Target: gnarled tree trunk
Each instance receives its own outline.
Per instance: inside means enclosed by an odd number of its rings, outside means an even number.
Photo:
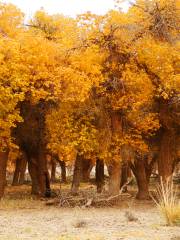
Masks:
[[[96,162],[96,180],[97,192],[100,193],[102,192],[104,184],[104,161],[99,159],[97,159]]]
[[[82,163],[82,181],[84,182],[88,182],[90,179],[90,173],[93,167],[93,163],[91,159],[84,159],[84,161]]]
[[[25,179],[25,174],[27,162],[27,159],[25,153],[23,153],[23,155],[18,157],[16,160],[16,164],[13,180],[12,185],[15,186],[21,184],[23,184]]]
[[[4,193],[4,191],[6,183],[6,171],[8,156],[8,151],[2,152],[1,150],[0,153],[0,200],[3,197]]]
[[[174,120],[171,114],[172,112],[173,111],[169,109],[169,104],[168,100],[163,99],[160,103],[160,112],[159,114],[160,118],[160,122],[162,126],[161,130],[162,132],[160,143],[160,149],[158,161],[158,170],[160,178],[162,178],[163,182],[165,182],[170,178],[172,177],[175,159],[175,155],[176,149],[175,151],[176,141],[175,139],[176,135],[176,127],[178,126],[179,122],[178,123],[178,124]]]
[[[66,177],[66,166],[65,161],[63,161],[59,160],[60,165],[61,169],[61,181],[62,183],[66,183],[67,182]]]
[[[39,188],[38,173],[38,169],[37,164],[35,159],[31,158],[32,159],[28,159],[28,168],[32,183],[32,187],[31,194],[35,194],[35,195],[39,194]]]
[[[56,178],[56,164],[57,166],[56,161],[52,156],[51,158],[51,181],[54,182],[55,182]]]
[[[45,154],[44,147],[40,147],[39,151],[38,162],[38,171],[39,187],[40,193],[42,196],[46,196],[46,193],[49,192],[48,195],[50,195],[50,182],[49,173],[47,167],[47,159]]]
[[[162,178],[163,181],[167,181],[168,179],[172,177],[174,165],[175,157],[174,159],[175,149],[175,135],[173,131],[171,130],[164,130],[162,134],[162,136],[160,144],[160,151],[158,161],[158,170],[160,178]]]
[[[20,156],[16,159],[15,168],[13,179],[12,185],[15,186],[17,186],[19,184],[19,180],[20,166],[21,160]]]
[[[74,168],[73,180],[72,182],[71,191],[73,194],[77,194],[78,190],[79,190],[80,182],[82,178],[82,160],[83,162],[82,155],[81,157],[78,153],[77,155]]]
[[[110,195],[115,195],[119,194],[120,183],[121,175],[121,164],[122,160],[121,153],[121,148],[119,145],[119,149],[117,153],[113,156],[109,167],[110,167],[109,186],[109,191]],[[116,111],[113,111],[111,114],[111,121],[112,139],[114,141],[116,141],[116,139],[120,139],[120,138],[122,135],[122,119],[120,113]]]
[[[110,168],[109,173],[110,171],[109,182],[109,194],[112,195],[117,195],[119,194],[119,190],[121,175],[121,162],[119,161],[115,161],[108,167]]]
[[[154,157],[149,158],[149,156],[136,156],[134,163],[130,163],[130,165],[136,179],[138,188],[138,192],[136,196],[137,199],[142,200],[146,200],[150,199],[149,190],[149,182],[153,167],[156,161],[156,155],[152,156]]]
[[[23,153],[23,156],[21,160],[21,167],[20,172],[19,183],[20,185],[24,184],[25,179],[25,175],[27,164],[27,159],[25,155]]]
[[[142,200],[146,200],[150,198],[149,193],[149,183],[146,175],[145,162],[143,158],[141,159],[135,160],[135,170],[133,172],[135,176],[137,182],[138,188],[138,192],[136,196],[137,199]]]
[[[123,192],[127,192],[127,186],[126,184],[128,180],[129,171],[129,167],[128,163],[123,163],[122,165],[121,174],[120,189],[123,187]],[[124,186],[125,184],[126,186]]]

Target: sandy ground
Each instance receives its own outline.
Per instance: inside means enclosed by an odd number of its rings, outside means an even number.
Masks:
[[[12,187],[10,186],[6,188],[5,200],[0,201],[0,240],[180,240],[180,227],[167,227],[163,219],[152,201],[138,201],[133,198],[122,202],[117,207],[111,208],[107,207],[101,208],[94,208],[84,209],[76,207],[77,208],[64,208],[52,206],[46,206],[44,201],[37,199],[33,199],[30,194],[30,186],[24,185],[25,186]],[[134,221],[129,221],[127,217],[127,212],[129,212],[134,216]],[[65,184],[62,188],[67,190],[70,186]],[[56,184],[53,189],[59,189],[59,184]]]
[[[180,227],[169,227],[165,226],[156,209],[153,207],[142,208],[136,205],[135,210],[130,210],[137,219],[136,221],[129,222],[126,217],[126,213],[127,209],[119,208],[87,209],[81,209],[77,208],[71,209],[67,209],[51,207],[46,207],[43,209],[15,210],[0,210],[0,240],[6,240],[4,239],[13,240],[19,239],[26,240],[32,239],[45,240],[89,240],[93,239],[100,240],[152,240],[180,240]]]

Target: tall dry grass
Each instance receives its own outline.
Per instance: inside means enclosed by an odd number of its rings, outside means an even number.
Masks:
[[[161,178],[160,184],[157,186],[156,193],[156,197],[153,197],[153,199],[157,206],[160,212],[165,219],[166,220],[166,224],[170,226],[176,225],[180,225],[180,201],[177,196],[177,189],[175,188],[172,180],[167,180],[165,184],[162,180]]]

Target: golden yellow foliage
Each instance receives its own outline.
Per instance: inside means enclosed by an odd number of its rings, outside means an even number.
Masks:
[[[151,1],[139,0],[125,13],[114,10],[103,16],[99,16],[89,13],[81,15],[74,19],[60,15],[50,15],[42,10],[38,11],[27,25],[23,25],[23,15],[14,5],[0,4],[0,134],[0,146],[6,146],[11,140],[11,130],[18,122],[23,120],[19,112],[19,108],[23,101],[29,101],[32,106],[45,101],[56,107],[50,110],[46,118],[48,146],[52,151],[67,157],[73,152],[78,152],[82,154],[95,154],[103,158],[109,159],[118,155],[122,145],[129,145],[140,151],[148,151],[147,139],[153,135],[160,127],[162,123],[159,114],[158,104],[166,102],[168,107],[173,99],[179,97],[180,88],[179,69],[179,55],[180,45],[178,39],[178,1],[170,0],[155,0]],[[120,127],[122,131],[115,135],[112,130],[111,116],[113,112],[118,112],[122,122]]]

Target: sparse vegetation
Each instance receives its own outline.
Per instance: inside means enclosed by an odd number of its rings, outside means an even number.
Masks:
[[[164,183],[161,178],[161,182],[157,188],[156,192],[156,196],[155,198],[153,197],[154,200],[161,214],[162,214],[166,221],[167,225],[173,226],[174,225],[179,225],[180,227],[180,201],[177,197],[177,192],[175,188],[172,180],[169,180]]]
[[[128,221],[133,222],[137,222],[138,220],[138,219],[134,214],[133,212],[129,210],[130,211],[126,211],[125,213],[125,217],[127,220]]]
[[[87,221],[82,219],[83,220],[79,219],[77,220],[76,221],[73,225],[75,228],[83,228],[87,226]]]

